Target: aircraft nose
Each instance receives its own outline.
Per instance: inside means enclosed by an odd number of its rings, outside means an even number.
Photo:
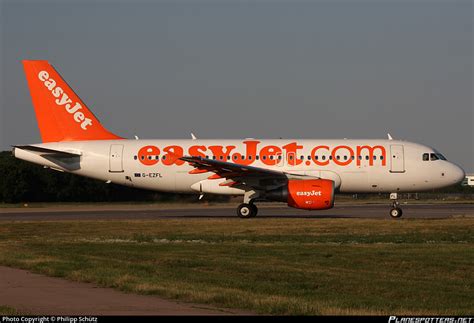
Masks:
[[[449,178],[452,180],[453,184],[457,184],[461,183],[464,179],[465,177],[465,173],[463,169],[457,165],[456,164],[452,164],[450,165],[449,174]]]

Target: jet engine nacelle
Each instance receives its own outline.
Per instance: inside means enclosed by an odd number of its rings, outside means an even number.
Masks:
[[[264,195],[266,199],[274,201],[286,202],[290,206],[296,208],[310,210],[318,210],[329,209],[334,206],[334,192],[335,188],[334,181],[323,179],[317,179],[313,180],[289,180],[285,186],[268,192]]]

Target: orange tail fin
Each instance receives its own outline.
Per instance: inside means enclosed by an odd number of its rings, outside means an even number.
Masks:
[[[110,132],[101,125],[99,121],[62,78],[56,70],[46,61],[38,61],[24,60],[23,64],[31,95],[41,135],[43,142],[102,140],[124,139]]]

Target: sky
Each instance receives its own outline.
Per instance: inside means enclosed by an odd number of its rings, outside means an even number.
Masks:
[[[190,138],[191,131],[199,138],[386,138],[388,132],[395,138],[421,143],[434,147],[469,172],[474,172],[473,25],[473,1],[424,0],[404,1],[376,0],[292,1],[202,1],[198,0],[150,1],[44,1],[0,0],[0,150],[8,150],[13,144],[36,143],[41,141],[21,63],[21,59],[44,59],[50,61],[105,126],[114,133],[131,138]]]

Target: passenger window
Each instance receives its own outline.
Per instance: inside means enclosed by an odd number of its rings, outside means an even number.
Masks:
[[[429,159],[429,154],[428,153],[424,153],[422,157],[423,161],[428,161]]]

